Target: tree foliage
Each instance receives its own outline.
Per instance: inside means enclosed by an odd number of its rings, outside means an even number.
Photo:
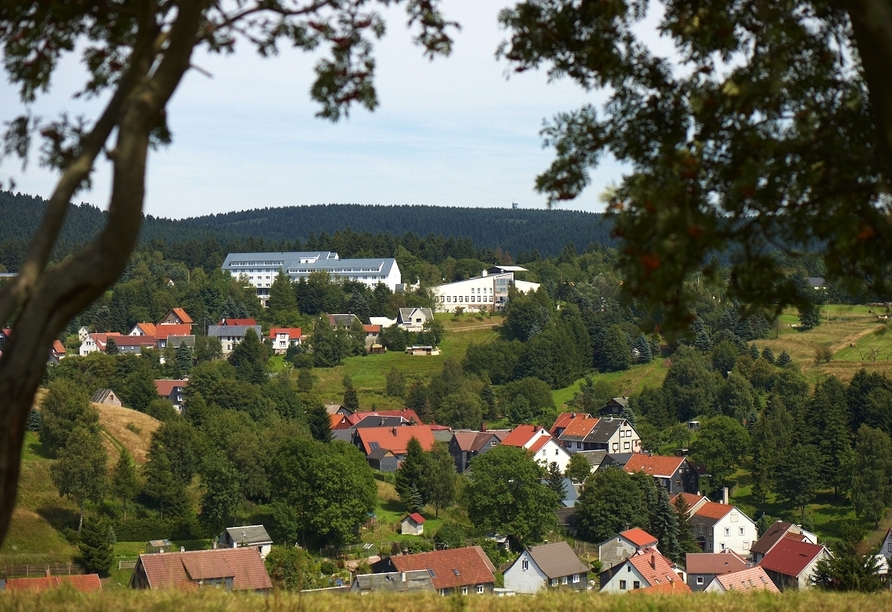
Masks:
[[[101,501],[108,485],[107,466],[108,458],[99,433],[78,425],[70,434],[66,446],[59,452],[57,461],[50,467],[50,476],[60,495],[72,499],[78,507],[80,515],[78,527],[78,532],[82,528],[86,503]]]

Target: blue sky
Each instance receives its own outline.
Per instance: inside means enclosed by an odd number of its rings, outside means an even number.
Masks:
[[[560,112],[603,99],[566,81],[550,83],[544,71],[510,75],[506,61],[496,59],[495,50],[507,34],[498,27],[496,16],[507,0],[444,0],[447,18],[461,22],[452,56],[429,61],[411,44],[401,11],[388,10],[388,33],[376,46],[379,107],[374,113],[355,108],[348,119],[334,124],[314,117],[318,109],[308,98],[314,56],[287,50],[273,58],[261,59],[244,44],[234,56],[197,56],[194,63],[212,74],[212,78],[190,71],[168,108],[168,119],[175,138],[171,147],[150,154],[145,212],[158,216],[177,218],[252,208],[335,203],[493,207],[509,207],[513,200],[523,208],[545,208],[545,198],[533,191],[534,177],[548,166],[553,152],[542,147],[539,131],[543,121]],[[62,110],[96,117],[98,102],[72,101],[70,95],[81,84],[82,73],[75,59],[62,64],[50,94],[41,99],[35,110],[47,116]],[[54,177],[32,160],[25,172],[10,160],[0,166],[0,182],[15,178],[18,191],[47,196],[54,186]],[[561,207],[601,212],[598,196],[610,182],[619,182],[622,168],[609,161],[592,172],[592,186],[576,201]],[[93,191],[79,193],[75,199],[103,207],[108,197],[109,167],[103,160],[97,169]],[[0,119],[7,122],[19,108],[14,88],[0,84]]]

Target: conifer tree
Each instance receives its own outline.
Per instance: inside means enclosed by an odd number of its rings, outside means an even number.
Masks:
[[[83,563],[89,573],[97,573],[101,575],[108,575],[114,561],[114,532],[105,520],[100,517],[91,518],[84,521],[78,545],[78,549]]]
[[[111,478],[111,492],[122,502],[123,520],[126,520],[128,503],[134,499],[139,492],[140,488],[140,483],[137,474],[135,464],[129,452],[126,448],[122,448]]]
[[[566,487],[564,481],[564,476],[561,472],[556,462],[550,462],[547,469],[546,482],[551,490],[557,495],[559,500],[563,500],[567,493]]]
[[[680,548],[678,517],[677,513],[670,503],[667,491],[654,480],[653,485],[656,492],[656,502],[651,511],[648,532],[659,540],[659,550],[668,557],[677,563],[683,563],[685,559],[685,552]]]
[[[349,376],[345,376],[343,381],[344,391],[343,401],[342,403],[345,408],[353,413],[359,411],[359,399],[356,391]]]
[[[444,443],[437,443],[428,454],[428,472],[424,489],[427,503],[434,506],[435,512],[435,517],[438,517],[439,510],[450,506],[455,500],[458,476],[455,467],[455,463]]]
[[[859,517],[878,524],[886,508],[892,505],[892,443],[886,433],[863,424],[857,431],[852,486],[852,502]]]
[[[787,365],[792,362],[792,357],[788,354],[786,350],[782,350],[778,357],[775,364],[779,367],[783,367]]]
[[[406,456],[395,475],[395,489],[401,500],[412,511],[418,511],[425,503],[424,495],[427,476],[430,472],[429,457],[423,450],[417,438],[413,437],[408,442]]]
[[[327,411],[324,405],[317,401],[310,402],[308,410],[308,422],[311,435],[315,440],[326,443],[332,441],[331,430],[331,420]]]
[[[176,367],[180,377],[188,376],[193,364],[192,353],[188,346],[182,341],[176,349],[175,357],[176,363]]]

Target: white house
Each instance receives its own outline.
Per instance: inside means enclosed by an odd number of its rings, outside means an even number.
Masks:
[[[749,557],[751,546],[759,539],[754,521],[734,506],[727,504],[708,501],[698,503],[689,510],[689,523],[694,531],[694,535],[704,552],[711,553],[729,549],[744,557]]]
[[[221,545],[227,548],[239,548],[252,547],[258,549],[261,558],[265,559],[271,550],[272,540],[263,525],[253,525],[249,526],[232,527],[225,530],[220,539]]]
[[[400,308],[398,313],[397,324],[402,328],[410,332],[419,332],[423,331],[425,325],[434,318],[433,312],[430,308],[417,307],[413,308]]]
[[[272,348],[275,354],[285,354],[290,346],[299,346],[302,341],[302,332],[301,328],[271,328],[269,338],[272,344]]]
[[[602,572],[600,576],[601,591],[611,593],[622,593],[635,590],[663,585],[673,585],[682,590],[690,591],[683,578],[676,571],[674,564],[655,549],[649,549],[635,555],[625,561]]]
[[[401,529],[400,533],[404,535],[423,535],[424,531],[424,526],[425,520],[423,516],[418,513],[410,513],[402,519],[400,523]]]
[[[215,337],[219,339],[221,343],[221,349],[224,356],[230,354],[234,350],[235,346],[243,340],[248,329],[253,329],[260,340],[263,337],[261,328],[254,319],[222,319],[218,325],[209,325],[207,335],[210,337]]]
[[[309,252],[229,253],[220,267],[235,276],[242,278],[251,286],[255,288],[259,299],[265,304],[269,297],[269,291],[279,272],[284,271],[293,281],[308,277],[312,272],[326,272],[334,281],[356,281],[373,288],[379,284],[385,284],[393,293],[402,288],[401,272],[394,258],[358,259],[340,259],[336,252],[324,251]]]
[[[541,426],[533,425],[518,425],[502,440],[502,444],[512,446],[524,448],[528,450],[535,460],[547,468],[552,463],[556,463],[562,473],[566,470],[571,456],[549,432]]]
[[[598,418],[586,413],[564,412],[559,415],[550,431],[570,453],[595,450],[604,450],[611,453],[637,453],[641,451],[640,436],[628,420],[611,416]]]
[[[509,287],[514,286],[524,293],[537,290],[540,284],[515,280],[514,276],[515,272],[528,271],[520,266],[495,266],[482,272],[481,276],[433,287],[435,306],[437,312],[451,312],[460,307],[466,310],[502,310],[507,303]]]
[[[656,548],[659,540],[642,529],[636,527],[619,533],[600,544],[598,548],[598,556],[603,569],[608,569],[643,551],[648,548]]]
[[[543,589],[560,587],[577,590],[587,589],[589,567],[579,559],[567,543],[562,541],[527,548],[504,573],[504,585],[506,589],[519,593],[535,593]]]

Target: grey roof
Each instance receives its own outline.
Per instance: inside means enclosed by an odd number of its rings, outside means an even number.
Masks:
[[[557,516],[558,526],[565,527],[571,527],[575,525],[576,515],[576,507],[560,507],[555,511]]]
[[[536,564],[548,578],[556,578],[569,575],[589,572],[589,567],[580,560],[566,542],[562,541],[538,546],[529,547],[527,551]]]
[[[305,276],[314,271],[326,271],[334,275],[342,275],[369,273],[387,276],[396,263],[394,258],[340,259],[337,253],[328,251],[314,251],[310,252],[229,253],[220,268],[236,274],[249,268],[264,267],[279,267],[292,276]],[[301,260],[314,260],[309,262],[301,262]]]
[[[395,456],[390,450],[378,447],[373,450],[367,455],[367,459],[379,460],[389,455]]]
[[[374,574],[356,574],[352,590],[367,591],[409,592],[422,591],[435,591],[429,571],[424,570],[411,570],[404,572],[390,572]]]
[[[596,468],[600,467],[609,452],[605,450],[592,450],[590,451],[578,451],[576,454],[582,455],[592,467]]]
[[[400,426],[408,423],[408,420],[401,416],[392,416],[370,415],[357,422],[353,427],[354,428],[387,427]]]
[[[243,325],[209,325],[207,335],[211,337],[243,337],[248,329],[254,329],[259,339],[263,339],[262,333],[260,325],[253,325],[249,326]]]
[[[103,388],[96,391],[91,398],[91,403],[103,403],[107,400],[110,395],[116,396],[112,389],[107,388]]]
[[[588,435],[585,437],[584,441],[590,443],[595,443],[606,444],[610,439],[623,424],[628,422],[624,419],[620,418],[608,419],[610,418],[600,418],[598,422]]]
[[[430,308],[422,307],[409,307],[405,308],[400,308],[399,310],[398,321],[403,322],[407,322],[404,320],[408,317],[411,317],[412,313],[417,310],[420,310],[426,319],[429,320],[434,318],[432,310]]]
[[[616,465],[620,467],[624,467],[635,453],[609,453],[601,465]]]
[[[337,440],[349,443],[352,443],[352,439],[355,432],[355,428],[351,427],[352,428],[334,430],[331,432],[332,440],[333,441]]]
[[[328,316],[330,325],[338,327],[351,327],[354,321],[361,322],[361,321],[355,314],[350,313],[346,314],[332,314]]]
[[[237,544],[242,545],[272,544],[272,540],[263,525],[252,525],[248,526],[232,527],[225,530],[231,540]]]

